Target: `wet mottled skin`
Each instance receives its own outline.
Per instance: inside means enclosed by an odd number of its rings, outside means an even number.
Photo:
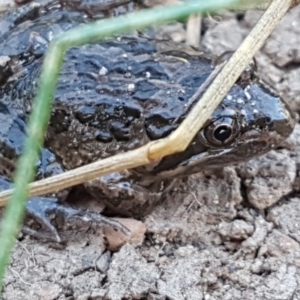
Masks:
[[[164,42],[136,35],[105,40],[100,43],[70,49],[66,54],[58,83],[49,126],[45,139],[45,148],[41,152],[41,160],[38,167],[38,178],[55,174],[122,152],[134,149],[150,141],[165,137],[178,127],[193,105],[188,105],[190,99],[213,71],[218,60],[215,56],[195,52],[189,55],[186,51],[170,50]],[[132,170],[112,174],[86,183],[84,187],[91,195],[104,202],[109,209],[121,214],[139,217],[148,214],[172,185],[173,180],[207,169],[245,161],[275,148],[292,132],[295,122],[291,112],[282,99],[257,77],[255,69],[249,67],[230,91],[185,152],[164,158],[152,164]],[[28,6],[21,8],[27,12],[27,17],[15,23],[15,16],[21,12],[6,14],[0,21],[0,57],[0,129],[1,169],[3,188],[7,188],[15,160],[21,154],[26,128],[26,121],[36,89],[44,52],[53,36],[78,24],[89,21],[89,16],[51,5],[46,9],[40,7],[34,8],[34,17],[28,18]],[[59,210],[67,217],[77,213],[82,216],[87,214],[72,210],[58,203],[35,198],[28,202],[28,212],[54,231],[47,222],[47,213]]]

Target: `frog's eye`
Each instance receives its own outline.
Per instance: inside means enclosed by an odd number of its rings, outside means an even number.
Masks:
[[[228,145],[234,142],[235,138],[237,137],[239,132],[239,128],[238,124],[234,118],[229,117],[225,117],[216,120],[207,126],[204,130],[204,136],[206,140],[210,145],[215,146],[221,146]]]

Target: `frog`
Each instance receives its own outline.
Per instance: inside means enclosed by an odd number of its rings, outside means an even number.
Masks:
[[[127,35],[117,36],[70,49],[66,52],[56,88],[51,115],[43,146],[40,151],[40,159],[37,163],[37,179],[61,173],[113,155],[126,152],[166,137],[174,131],[188,115],[199,97],[203,94],[219,64],[228,58],[228,53],[219,57],[201,50],[182,47],[153,37],[144,32],[133,32]],[[294,114],[288,105],[269,85],[259,78],[254,62],[244,72],[192,141],[185,151],[170,155],[147,165],[103,176],[69,190],[50,196],[30,198],[26,206],[27,213],[34,218],[60,242],[60,236],[52,222],[57,215],[67,221],[76,219],[85,222],[95,221],[104,226],[110,226],[125,233],[129,233],[127,229],[112,219],[111,215],[141,218],[152,212],[179,180],[204,170],[218,168],[246,161],[278,147],[292,132],[296,122]],[[0,189],[8,189],[17,160],[22,153],[27,127],[26,123],[33,104],[44,56],[53,37],[74,27],[94,20],[81,9],[76,10],[76,5],[66,6],[55,0],[46,6],[28,4],[21,8],[27,17],[20,19],[20,8],[0,18],[0,63],[0,116],[0,162]],[[101,214],[74,208],[65,203],[67,198],[83,191],[106,206]],[[39,233],[27,230],[34,236],[41,237]],[[8,17],[13,20],[7,27]]]

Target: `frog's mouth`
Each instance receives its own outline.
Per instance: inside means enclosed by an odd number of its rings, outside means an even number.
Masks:
[[[232,165],[247,161],[253,158],[261,155],[279,146],[286,137],[274,131],[272,132],[264,132],[252,130],[245,133],[233,144],[229,147],[216,149],[208,149],[204,152],[191,156],[175,166],[163,169],[162,165],[172,165],[169,163],[172,159],[172,155],[164,159],[155,167],[153,169],[151,173],[156,176],[162,179],[178,177],[181,177],[197,173],[207,169],[218,168],[230,165]]]

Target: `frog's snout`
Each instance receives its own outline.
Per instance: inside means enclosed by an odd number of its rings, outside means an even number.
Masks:
[[[283,140],[287,138],[293,131],[297,122],[299,121],[299,115],[293,111],[291,107],[282,99],[281,98],[282,103],[282,107],[281,114],[282,114],[281,118],[277,118],[274,122],[275,131],[281,136]]]

